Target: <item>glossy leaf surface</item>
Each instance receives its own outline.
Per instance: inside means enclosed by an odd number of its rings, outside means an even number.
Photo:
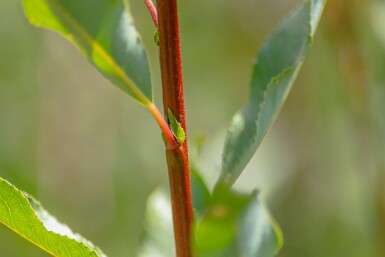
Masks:
[[[236,180],[255,152],[272,123],[276,117],[292,86],[312,42],[315,31],[321,16],[325,1],[323,0],[307,0],[295,10],[276,28],[260,49],[253,66],[253,72],[248,102],[233,118],[227,134],[222,159],[222,168],[221,181],[228,185],[232,185]]]
[[[24,8],[26,16],[32,24],[58,32],[71,41],[82,51],[92,65],[96,67],[99,71],[115,85],[132,96],[141,103],[145,105],[152,101],[152,93],[150,73],[145,51],[133,24],[133,20],[128,11],[128,6],[123,5],[123,1],[117,0],[23,0]]]
[[[60,223],[52,216],[36,201],[31,197],[20,191],[8,182],[0,178],[0,222],[27,240],[53,256],[64,257],[72,257],[76,256],[83,257],[106,257],[103,253],[91,243],[72,231],[66,226]]]

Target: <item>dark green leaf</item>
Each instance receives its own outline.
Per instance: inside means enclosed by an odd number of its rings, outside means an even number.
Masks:
[[[25,13],[30,22],[37,26],[48,28],[60,33],[75,44],[98,70],[114,84],[132,96],[141,103],[147,106],[152,100],[152,93],[150,73],[146,55],[138,34],[133,24],[133,20],[128,11],[128,6],[124,6],[123,1],[113,0],[23,0]]]
[[[52,216],[36,201],[31,197],[20,191],[8,182],[0,178],[0,222],[27,240],[48,253],[54,256],[63,257],[85,256],[94,257],[106,257],[103,253],[91,243],[72,231],[66,226],[60,223]]]
[[[213,195],[208,209],[204,218],[201,223],[198,224],[196,234],[196,240],[198,256],[200,257],[204,256],[221,256],[229,250],[235,242],[238,226],[238,218],[246,207],[251,198],[239,195],[234,194],[230,191],[223,188],[217,188]]]
[[[196,251],[198,257],[274,257],[282,245],[282,237],[279,229],[272,220],[266,210],[257,199],[255,193],[248,195],[237,194],[231,191],[227,186],[219,185],[215,190],[208,210],[202,222],[198,224],[195,236],[196,238]]]
[[[197,169],[194,165],[191,165],[191,182],[192,190],[193,206],[195,213],[195,218],[196,220],[200,220],[207,210],[211,197],[210,193],[205,183],[199,173]]]
[[[232,185],[236,180],[257,149],[267,131],[276,117],[292,86],[312,42],[315,31],[322,13],[325,2],[324,0],[308,0],[301,5],[282,22],[265,42],[256,58],[253,68],[249,100],[242,110],[234,116],[228,131],[223,153],[221,181],[228,185]]]
[[[207,188],[202,180],[196,172],[192,172],[192,185],[194,208],[196,212],[195,218],[196,226],[195,232],[196,246],[196,252],[198,257],[271,257],[275,255],[282,245],[282,238],[280,230],[275,224],[264,207],[257,199],[255,193],[248,195],[243,195],[232,192],[225,186],[217,186],[212,197],[210,197]],[[145,218],[145,228],[139,251],[138,257],[171,257],[175,255],[170,197],[166,190],[161,189],[157,189],[150,196],[147,202]]]

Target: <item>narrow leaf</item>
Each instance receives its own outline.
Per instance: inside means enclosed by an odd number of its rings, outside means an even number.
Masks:
[[[184,142],[186,137],[185,134],[184,130],[179,122],[178,122],[176,118],[170,109],[168,109],[168,118],[170,123],[170,127],[172,132],[174,136],[177,140],[179,144],[182,144]]]
[[[0,222],[27,240],[53,256],[62,257],[87,256],[94,257],[106,257],[103,253],[91,243],[79,235],[74,233],[66,226],[60,223],[52,216],[36,201],[31,197],[20,191],[4,179],[0,178]]]
[[[92,65],[96,67],[99,71],[115,85],[136,99],[136,100],[145,105],[152,101],[152,92],[150,74],[146,54],[137,32],[133,24],[133,20],[128,11],[128,6],[124,6],[123,1],[111,0],[23,0],[24,8],[26,16],[32,24],[58,32],[71,41],[82,51]]]
[[[286,18],[275,30],[262,46],[253,66],[253,72],[249,97],[248,101],[241,111],[235,114],[229,127],[225,143],[222,159],[222,171],[221,178],[222,182],[228,185],[232,185],[236,180],[257,149],[267,131],[276,117],[292,86],[312,42],[314,34],[323,10],[325,0],[307,0]]]
[[[280,230],[275,224],[263,206],[258,200],[255,193],[248,195],[238,194],[231,191],[227,186],[219,185],[214,192],[209,208],[201,223],[199,223],[195,234],[196,240],[196,251],[198,257],[274,257],[281,247],[283,242]]]

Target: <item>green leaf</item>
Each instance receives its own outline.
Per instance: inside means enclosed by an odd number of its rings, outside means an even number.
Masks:
[[[195,234],[196,242],[196,252],[198,257],[271,257],[275,256],[281,247],[283,242],[281,232],[264,207],[256,198],[256,192],[249,195],[238,194],[231,191],[227,186],[219,184],[213,194],[211,203],[205,217],[198,226]]]
[[[211,196],[209,190],[206,185],[204,181],[200,175],[195,165],[191,164],[191,180],[192,194],[193,206],[195,213],[195,218],[196,220],[200,220],[203,216],[207,210],[211,199]]]
[[[324,0],[308,0],[301,5],[280,24],[262,46],[253,66],[253,72],[249,97],[248,101],[241,111],[235,114],[233,118],[226,137],[222,160],[222,168],[221,181],[228,185],[232,185],[236,180],[257,149],[267,131],[276,117],[292,86],[312,42],[314,34],[322,13],[325,2]]]
[[[185,141],[186,135],[185,137],[185,133],[181,125],[177,120],[170,109],[168,109],[168,118],[170,123],[170,127],[172,132],[174,136],[177,140],[179,144],[181,144]]]
[[[168,257],[175,256],[174,236],[172,218],[170,196],[165,189],[159,188],[154,191],[148,198],[146,206],[144,234],[141,241],[137,257]]]
[[[66,226],[60,223],[44,209],[35,199],[20,191],[4,179],[0,178],[0,222],[30,242],[53,256],[64,257],[84,256],[97,257],[105,257],[105,254],[91,243],[79,235],[74,233]]]
[[[236,194],[226,187],[220,184],[216,188],[212,197],[210,195],[204,182],[194,170],[192,173],[192,185],[193,201],[195,213],[195,229],[196,249],[197,257],[271,257],[275,255],[281,247],[283,242],[281,232],[265,208],[257,199],[255,193],[248,195]],[[173,229],[170,196],[167,190],[161,188],[155,190],[148,199],[146,207],[144,232],[137,257],[166,257],[175,256],[174,238]]]
[[[145,51],[137,32],[133,24],[133,20],[128,11],[128,6],[124,6],[123,1],[115,0],[23,0],[24,8],[26,16],[32,24],[53,30],[61,34],[76,45],[83,53],[92,65],[96,67],[99,71],[115,85],[133,97],[138,101],[146,106],[152,101],[152,91],[150,73]]]

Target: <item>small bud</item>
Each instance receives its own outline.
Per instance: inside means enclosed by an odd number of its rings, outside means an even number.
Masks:
[[[154,33],[154,40],[155,44],[159,46],[159,40],[160,42],[159,34],[159,30],[157,27]]]

